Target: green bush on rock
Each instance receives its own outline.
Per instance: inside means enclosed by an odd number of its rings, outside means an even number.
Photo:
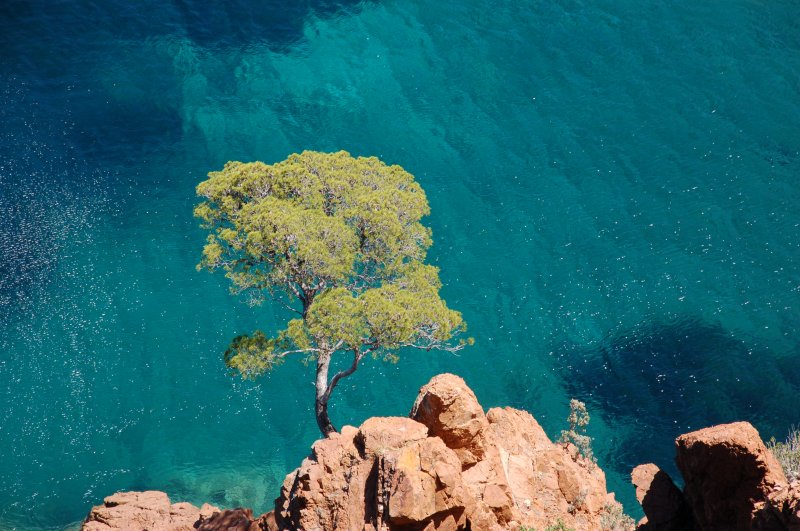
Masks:
[[[585,403],[573,398],[570,402],[570,413],[567,419],[569,426],[568,430],[562,430],[559,442],[566,443],[572,443],[577,447],[581,455],[593,463],[596,463],[591,444],[593,440],[586,433],[586,427],[588,426],[590,419]]]
[[[800,429],[793,427],[790,432],[785,442],[777,442],[773,436],[767,444],[768,449],[770,450],[781,465],[786,476],[789,481],[800,480]]]

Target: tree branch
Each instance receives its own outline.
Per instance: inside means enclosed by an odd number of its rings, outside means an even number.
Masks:
[[[399,345],[401,347],[407,347],[419,349],[428,351],[433,350],[440,350],[450,352],[457,352],[463,349],[467,345],[463,343],[455,345],[449,345],[440,343],[426,344],[418,344],[411,342],[406,342]]]
[[[284,351],[274,355],[278,358],[283,358],[287,356],[287,355],[300,353],[319,352],[321,351],[321,349],[315,348],[308,348],[304,349],[298,349],[294,350]]]
[[[361,352],[360,349],[355,349],[354,354],[353,361],[350,367],[335,374],[330,381],[322,399],[324,403],[327,403],[333,390],[340,380],[354,373],[356,370],[360,361],[367,352]]]

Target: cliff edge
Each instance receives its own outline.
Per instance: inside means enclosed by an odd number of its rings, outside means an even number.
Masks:
[[[603,471],[570,443],[552,443],[530,413],[510,408],[492,408],[486,413],[467,384],[457,376],[442,373],[421,389],[408,417],[374,417],[357,427],[345,426],[339,433],[313,443],[310,455],[284,479],[274,510],[256,518],[249,509],[219,510],[206,504],[199,509],[188,504],[171,504],[164,493],[120,493],[106,499],[104,505],[93,508],[82,527],[84,531],[136,530],[165,531],[377,530],[486,530],[555,529],[629,531],[635,527],[607,488]],[[655,464],[641,465],[631,475],[646,516],[638,525],[639,530],[773,529],[800,530],[800,483],[789,484],[780,467],[750,424],[736,423],[685,434],[676,441],[677,461],[687,487],[682,491]]]

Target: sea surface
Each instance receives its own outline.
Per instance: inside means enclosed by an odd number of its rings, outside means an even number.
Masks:
[[[268,305],[252,308],[229,293],[224,277],[194,270],[205,238],[192,214],[195,185],[229,160],[277,162],[304,148],[375,156],[413,172],[429,196],[434,243],[430,259],[440,267],[447,303],[463,313],[477,344],[456,355],[405,351],[396,365],[371,360],[338,387],[330,410],[335,424],[357,424],[372,415],[406,415],[421,384],[445,370],[463,376],[485,407],[508,405],[530,411],[553,438],[565,427],[570,397],[585,400],[592,416],[589,431],[609,484],[632,515],[640,516],[628,477],[633,465],[652,461],[675,474],[673,437],[714,423],[748,419],[766,437],[783,437],[800,419],[800,11],[796,0],[739,0],[673,3],[632,0],[383,1],[4,0],[0,10],[0,529],[62,529],[74,525],[105,496],[122,489],[161,489],[176,500],[268,510],[285,474],[298,465],[318,435],[313,415],[312,367],[290,362],[254,384],[229,376],[220,356],[233,336],[258,329],[277,330],[287,315]]]

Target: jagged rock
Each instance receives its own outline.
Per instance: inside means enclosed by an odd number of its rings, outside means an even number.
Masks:
[[[675,485],[669,475],[654,464],[646,464],[635,467],[631,475],[632,482],[636,488],[636,496],[647,517],[639,524],[638,529],[642,531],[687,531],[693,529],[691,512],[681,492]]]
[[[397,417],[374,417],[365,421],[356,433],[354,441],[363,456],[376,455],[382,454],[389,450],[400,448],[409,443],[425,439],[428,431],[425,426],[409,418]]]
[[[544,528],[560,519],[569,527],[577,529],[601,529],[600,521],[608,505],[618,505],[613,496],[606,491],[605,475],[601,469],[592,462],[583,458],[573,444],[553,444],[536,420],[527,412],[506,407],[490,409],[487,415],[491,437],[490,447],[499,454],[499,465],[493,465],[509,487],[515,520],[536,528]]]
[[[430,431],[430,435],[440,437],[448,447],[455,451],[465,468],[472,466],[483,458],[486,453],[486,439],[483,434],[489,425],[484,412],[473,392],[460,377],[450,374],[443,374],[433,377],[430,382],[422,387],[410,413],[410,417],[425,425]]]
[[[272,518],[272,513],[268,513],[257,518],[254,517],[251,509],[240,508],[236,508],[213,513],[210,517],[202,517],[193,525],[199,531],[273,531],[277,529]]]
[[[288,474],[276,504],[275,525],[280,529],[328,530],[378,530],[401,529],[451,530],[462,529],[484,530],[517,529],[522,525],[543,528],[559,520],[577,530],[597,530],[607,505],[617,504],[606,490],[604,474],[597,466],[581,457],[573,445],[553,444],[530,414],[509,408],[493,409],[486,414],[462,379],[451,375],[439,375],[422,388],[409,418],[370,418],[358,429],[350,427],[313,445],[311,454],[294,473]]]
[[[82,531],[108,531],[112,530],[129,531],[195,531],[194,525],[199,519],[210,516],[220,510],[208,504],[198,508],[188,503],[171,504],[166,493],[157,491],[147,491],[143,492],[125,492],[117,493],[104,499],[104,504],[92,508],[82,526]]]
[[[766,509],[763,513],[770,516],[758,520],[757,524],[762,529],[766,529],[774,522],[779,522],[781,525],[780,529],[785,529],[791,531],[800,531],[800,481],[795,481],[786,488],[778,488],[772,491],[768,496]]]
[[[460,462],[454,452],[445,446],[441,439],[427,437],[427,427],[407,418],[371,418],[359,428],[345,427],[341,433],[315,443],[310,457],[305,460],[299,469],[288,475],[276,504],[275,520],[280,529],[324,530],[391,529],[400,526],[439,529],[446,524],[463,525],[465,511],[471,500],[462,483]]]
[[[788,488],[786,478],[780,465],[766,447],[754,427],[745,421],[703,429],[682,435],[676,440],[677,452],[676,461],[685,481],[684,495],[692,511],[697,528],[701,530],[772,528],[771,518],[765,508],[770,493]]]
[[[310,531],[465,530],[498,531],[526,526],[541,529],[560,521],[576,531],[603,529],[601,522],[609,507],[619,507],[612,494],[607,493],[604,474],[594,463],[582,457],[574,445],[552,443],[531,414],[510,408],[495,408],[486,413],[462,379],[452,375],[439,375],[422,388],[409,418],[370,418],[358,428],[345,426],[340,433],[314,443],[310,454],[295,471],[286,476],[274,510],[254,520],[251,510],[237,509],[220,512],[207,505],[202,512],[188,504],[171,504],[164,493],[140,493],[124,503],[132,504],[124,513],[112,513],[121,502],[107,499],[107,505],[94,509],[86,525],[102,525],[117,518],[117,529],[161,531],[256,531],[301,530]],[[89,531],[114,527],[84,527]]]
[[[531,414],[510,408],[484,410],[461,378],[442,374],[422,388],[409,418],[371,418],[359,428],[348,426],[313,445],[311,455],[286,478],[273,511],[254,519],[250,509],[221,511],[207,504],[199,509],[188,503],[171,504],[165,493],[155,491],[119,493],[105,499],[105,504],[93,508],[83,525],[82,531],[207,531],[356,530],[375,531],[400,530],[451,531],[465,529],[493,531],[526,527],[543,529],[559,521],[576,531],[610,529],[609,515],[618,520],[620,506],[606,489],[603,471],[582,456],[573,444],[553,444]],[[631,475],[646,516],[639,525],[639,530],[773,530],[800,531],[800,481],[788,484],[779,464],[750,424],[742,422],[709,428],[683,435],[676,440],[678,466],[687,484],[683,495],[664,472],[652,464],[638,466]]]

